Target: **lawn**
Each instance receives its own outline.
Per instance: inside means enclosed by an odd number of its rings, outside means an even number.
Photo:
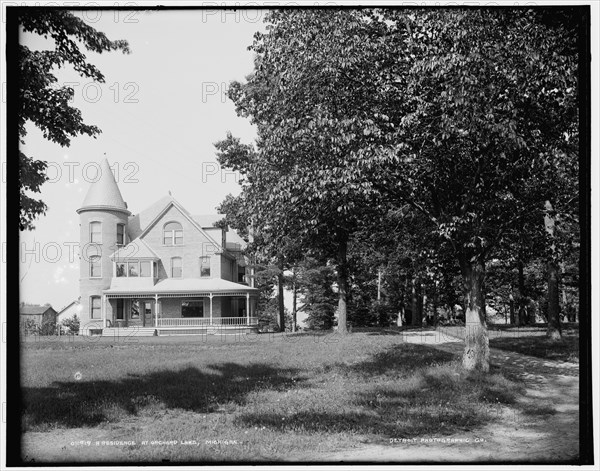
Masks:
[[[519,327],[507,325],[491,325],[487,328],[490,339],[490,347],[502,350],[515,352],[543,359],[579,363],[579,329],[577,324],[564,324],[562,328],[562,339],[558,341],[549,340],[546,336],[546,325],[525,326]],[[447,335],[459,338],[464,338],[464,327],[440,327],[440,331]]]
[[[306,459],[318,452],[328,452],[361,443],[387,443],[392,439],[447,435],[468,431],[496,420],[502,407],[515,407],[516,398],[522,393],[522,386],[504,375],[502,369],[495,366],[490,375],[464,374],[456,356],[427,345],[404,343],[401,336],[356,333],[344,338],[334,335],[259,335],[248,338],[240,337],[152,338],[126,342],[122,339],[26,341],[22,350],[22,380],[24,407],[22,422],[24,431],[58,446],[69,447],[72,443],[54,443],[53,439],[66,430],[77,430],[82,439],[99,436],[136,443],[116,445],[120,454],[113,459],[150,462],[171,461],[245,461],[280,460],[307,451]],[[114,447],[107,446],[103,455],[108,460]]]

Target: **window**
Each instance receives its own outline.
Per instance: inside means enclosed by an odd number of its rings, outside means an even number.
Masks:
[[[119,277],[125,277],[127,276],[126,267],[126,263],[121,262],[117,262],[119,263],[116,263],[116,276]]]
[[[101,298],[98,296],[92,296],[90,299],[90,318],[93,319],[100,319],[101,317]]]
[[[203,317],[203,304],[204,304],[202,300],[198,301],[182,301],[182,308],[181,312],[183,317]]]
[[[133,262],[129,261],[131,262],[128,262],[128,276],[131,277],[138,277],[139,275],[139,265],[137,261]]]
[[[101,230],[101,222],[91,222],[90,225],[90,243],[95,243],[100,244],[102,243]]]
[[[153,264],[153,270],[154,278],[158,278],[158,265],[156,261],[154,261]]]
[[[102,277],[101,268],[101,257],[99,256],[91,256],[89,260],[90,262],[90,277],[93,278],[100,278]]]
[[[124,318],[124,300],[122,299],[117,299],[116,302],[116,319],[119,320],[123,320]]]
[[[150,277],[151,275],[151,262],[149,261],[140,261],[140,276],[143,277]]]
[[[183,232],[182,225],[177,222],[172,222],[165,224],[163,232],[163,244],[168,246],[179,245],[183,245]]]
[[[246,277],[245,270],[243,271],[238,271],[238,283],[245,283],[246,281]]]
[[[200,276],[203,277],[209,277],[211,276],[210,271],[210,257],[208,256],[203,256],[201,257],[200,258]]]
[[[125,225],[123,224],[117,224],[117,242],[116,240],[117,245],[124,245],[125,243]]]
[[[173,257],[171,260],[171,276],[174,278],[181,278],[182,276],[182,259],[179,257]]]

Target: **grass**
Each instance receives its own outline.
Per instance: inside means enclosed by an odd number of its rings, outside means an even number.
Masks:
[[[523,390],[517,382],[509,380],[497,368],[487,375],[467,374],[461,370],[459,361],[450,354],[426,345],[405,343],[397,336],[376,336],[358,332],[344,339],[334,335],[259,336],[250,341],[207,339],[192,340],[155,338],[128,343],[101,340],[95,343],[78,339],[74,341],[27,342],[22,350],[23,426],[25,431],[52,433],[66,429],[93,429],[103,431],[109,436],[136,441],[136,445],[125,448],[128,459],[135,461],[196,461],[277,460],[304,451],[330,451],[359,442],[387,442],[391,438],[449,435],[466,431],[493,421],[501,408],[514,404]],[[142,446],[142,440],[196,440],[199,446]]]
[[[563,326],[562,333],[562,339],[558,341],[549,340],[546,336],[546,325],[541,325],[518,327],[513,326],[493,325],[489,326],[488,332],[490,340],[490,347],[522,354],[544,359],[579,363],[579,333],[577,325],[571,325]],[[464,338],[465,327],[439,327],[440,332],[459,338]]]
[[[537,336],[521,336],[516,338],[504,337],[500,337],[490,340],[490,346],[496,348],[515,352],[544,359],[572,362],[573,363],[579,363],[579,341],[577,332],[569,331],[565,331],[560,341],[554,341],[545,337]]]

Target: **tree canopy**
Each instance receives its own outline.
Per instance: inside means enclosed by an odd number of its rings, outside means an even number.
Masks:
[[[423,257],[428,279],[442,282],[440,267],[448,267],[448,256],[454,258],[462,276],[467,334],[463,365],[468,369],[489,370],[484,283],[487,262],[514,247],[514,236],[530,219],[537,234],[544,234],[544,216],[558,195],[556,184],[572,189],[577,168],[573,145],[577,140],[577,18],[569,8],[557,15],[548,10],[518,9],[376,9],[349,10],[286,10],[269,12],[267,33],[257,33],[250,49],[256,53],[255,69],[244,84],[234,83],[230,93],[238,112],[258,126],[258,139],[249,159],[239,159],[248,171],[240,198],[257,220],[257,232],[267,231],[273,239],[293,239],[298,246],[317,250],[335,263],[339,297],[338,330],[345,331],[349,273],[348,248],[361,225],[371,232],[381,234],[381,221],[391,214],[403,214],[404,223],[420,214],[416,258]],[[390,240],[402,241],[404,229],[400,223],[397,230],[387,234]],[[575,203],[560,198],[569,214]]]
[[[62,146],[69,146],[72,138],[81,135],[95,136],[102,131],[96,126],[84,123],[82,112],[70,104],[74,94],[74,89],[66,85],[60,86],[54,70],[70,66],[82,77],[89,78],[100,83],[104,83],[104,76],[100,70],[88,61],[80,46],[91,52],[100,53],[119,50],[126,54],[130,52],[127,41],[121,40],[112,41],[71,12],[59,9],[19,8],[17,12],[18,23],[24,32],[36,34],[50,39],[54,44],[54,50],[32,50],[21,43],[18,47],[18,130],[22,145],[27,134],[26,123],[31,122],[42,131],[44,138]],[[19,152],[20,200],[20,230],[30,230],[34,228],[34,221],[39,215],[44,214],[47,208],[44,202],[31,196],[31,193],[39,193],[41,185],[47,180],[45,173],[46,165],[45,161]]]

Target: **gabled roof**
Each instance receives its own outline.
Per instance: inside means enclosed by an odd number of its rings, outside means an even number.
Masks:
[[[113,260],[142,259],[148,259],[157,260],[160,258],[152,248],[145,242],[139,238],[137,238],[125,246],[121,247],[109,257]]]
[[[100,164],[99,175],[97,180],[91,184],[82,205],[77,211],[79,213],[85,210],[115,210],[130,214],[123,199],[107,159],[105,157]]]
[[[21,315],[43,315],[46,311],[51,310],[57,312],[49,305],[27,305],[21,306],[19,310]]]
[[[58,313],[58,315],[62,314],[64,312],[72,306],[75,305],[79,305],[80,303],[80,298],[78,298],[67,305],[61,309]]]
[[[168,278],[160,281],[153,286],[141,288],[133,284],[129,287],[125,284],[116,289],[103,290],[105,294],[123,294],[136,293],[159,294],[198,294],[221,293],[257,293],[258,289],[241,284],[218,278],[185,278],[181,279],[173,278]],[[124,278],[121,280],[126,282],[130,279]]]
[[[139,213],[130,217],[128,223],[128,229],[131,238],[137,238],[150,226],[157,220],[158,216],[162,214],[169,207],[171,203],[176,203],[180,211],[189,218],[192,217],[189,212],[174,199],[171,195],[167,195],[158,200],[150,206]]]
[[[143,230],[139,235],[138,238],[140,238],[147,234],[150,230],[164,215],[172,207],[174,207],[181,212],[182,215],[211,242],[214,244],[218,252],[223,252],[224,250],[221,244],[212,237],[195,221],[187,210],[177,201],[173,197],[169,196],[169,200],[165,206]]]
[[[150,206],[139,213],[129,217],[128,224],[128,231],[131,238],[134,239],[138,237],[144,230],[156,217],[172,200],[171,195],[160,198]]]

